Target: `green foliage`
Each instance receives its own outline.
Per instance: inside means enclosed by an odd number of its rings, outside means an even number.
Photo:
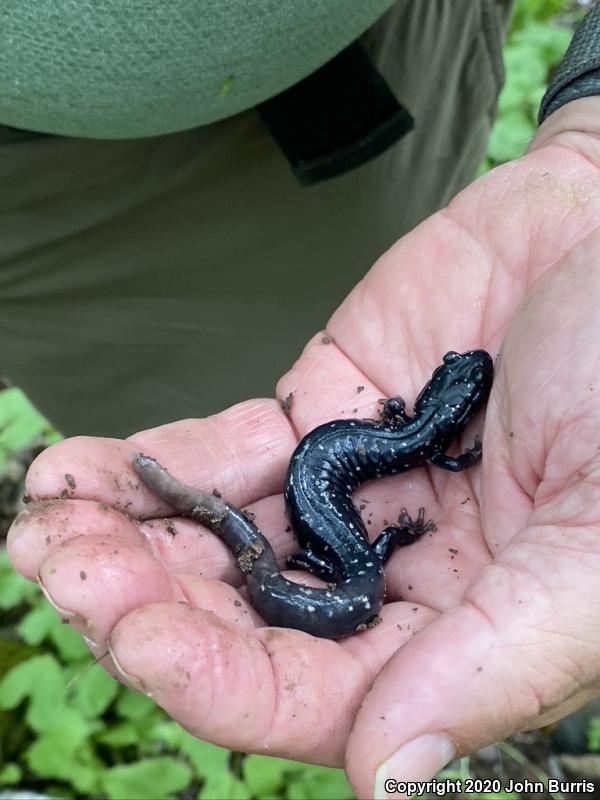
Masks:
[[[569,12],[568,18],[554,19],[573,5],[562,0],[521,0],[516,3],[510,33],[503,52],[506,72],[505,84],[499,98],[498,115],[489,139],[486,159],[480,170],[485,171],[498,164],[520,157],[537,130],[537,116],[540,103],[552,71],[559,63],[572,37],[572,25],[579,16]]]
[[[533,24],[541,22],[548,22],[570,10],[570,7],[574,4],[563,0],[518,0],[515,3],[511,20],[511,31],[518,31],[529,27]]]
[[[299,776],[295,776],[288,784],[286,792],[286,800],[350,800],[355,797],[350,786],[343,772],[324,768],[313,767],[310,771],[305,770]]]
[[[208,777],[201,791],[198,796],[201,800],[223,800],[224,797],[228,800],[250,800],[251,796],[247,786],[231,773],[223,771],[224,772],[215,773]]]
[[[143,759],[131,764],[116,766],[104,771],[101,778],[102,788],[109,798],[116,800],[153,800],[171,797],[177,792],[187,787],[192,780],[192,770],[185,764],[169,756],[150,759]]]
[[[0,786],[13,785],[19,783],[22,777],[22,771],[18,765],[13,763],[7,763],[0,770]]]
[[[600,752],[600,717],[595,717],[590,720],[588,731],[588,745],[590,752]]]
[[[24,393],[15,386],[1,391],[0,396],[0,475],[6,471],[11,456],[29,446],[37,439],[47,445],[59,440],[60,436],[30,402]]]
[[[3,552],[0,556],[0,610],[7,610],[29,602],[39,594],[39,590],[37,586],[23,578],[14,571],[10,563],[6,554]]]

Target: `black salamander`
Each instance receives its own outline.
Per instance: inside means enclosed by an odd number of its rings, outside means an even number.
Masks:
[[[481,455],[481,444],[477,438],[474,446],[458,456],[446,456],[446,450],[488,398],[493,378],[493,362],[487,351],[475,350],[464,353],[448,352],[416,400],[412,416],[407,416],[402,398],[385,399],[381,421],[339,420],[318,426],[301,440],[291,459],[287,475],[285,498],[287,516],[302,550],[288,559],[288,567],[305,569],[328,582],[327,588],[304,587],[283,577],[269,543],[246,514],[215,495],[209,495],[180,483],[153,459],[140,454],[134,458],[134,469],[145,485],[178,512],[201,522],[222,538],[246,574],[250,603],[270,625],[300,629],[319,637],[341,638],[377,624],[385,593],[383,566],[396,546],[408,545],[435,526],[425,521],[423,508],[414,521],[403,508],[397,525],[387,527],[371,545],[364,524],[352,500],[352,492],[365,481],[427,465],[457,472],[472,466]]]

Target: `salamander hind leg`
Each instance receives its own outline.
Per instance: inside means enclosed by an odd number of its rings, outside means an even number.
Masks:
[[[428,460],[431,464],[450,471],[457,472],[461,471],[470,467],[478,461],[481,456],[482,450],[482,446],[479,437],[475,436],[474,445],[463,453],[455,457],[448,456],[442,453],[436,453]]]
[[[412,544],[427,532],[438,530],[432,520],[425,521],[425,510],[422,506],[418,511],[416,520],[412,519],[405,508],[402,508],[398,519],[399,525],[386,527],[373,543],[373,548],[382,562],[386,563],[396,548]]]
[[[295,554],[291,555],[286,558],[286,567],[289,569],[299,569],[307,571],[323,580],[330,582],[334,582],[338,579],[338,574],[331,563],[321,556],[308,549],[304,549]]]

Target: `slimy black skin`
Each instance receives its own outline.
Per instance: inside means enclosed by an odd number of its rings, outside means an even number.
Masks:
[[[412,417],[406,414],[401,397],[385,400],[381,421],[337,420],[317,427],[303,438],[292,456],[288,470],[285,494],[286,512],[302,551],[288,559],[288,566],[304,568],[329,582],[326,588],[306,588],[283,577],[269,542],[244,513],[219,498],[181,484],[153,459],[143,455],[136,456],[132,465],[144,484],[179,513],[198,520],[222,538],[246,574],[250,603],[269,624],[298,629],[323,638],[341,638],[376,625],[385,595],[383,565],[396,547],[410,544],[435,526],[425,521],[423,508],[414,522],[403,508],[396,526],[387,527],[371,545],[364,524],[352,500],[352,492],[365,481],[428,465],[457,472],[472,466],[481,456],[481,444],[477,438],[474,447],[455,457],[444,454],[452,442],[487,401],[493,380],[493,361],[488,353],[480,349],[460,354],[449,351],[415,401]]]

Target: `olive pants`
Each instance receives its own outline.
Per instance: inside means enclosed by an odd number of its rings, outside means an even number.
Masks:
[[[415,118],[415,129],[377,159],[338,178],[306,189],[299,185],[254,110],[193,131],[147,139],[103,141],[41,136],[0,129],[0,372],[9,375],[64,434],[121,435],[183,417],[204,415],[250,396],[272,396],[275,382],[356,282],[398,237],[444,204],[471,179],[483,155],[502,79],[501,46],[510,4],[483,0],[401,0],[364,35],[365,45],[394,92]]]

